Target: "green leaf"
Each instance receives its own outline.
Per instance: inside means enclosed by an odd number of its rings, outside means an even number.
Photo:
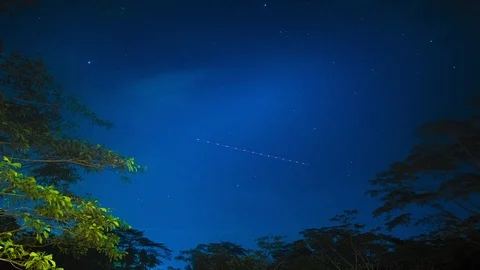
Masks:
[[[11,165],[17,169],[20,169],[21,168],[21,164],[19,163],[12,163]]]

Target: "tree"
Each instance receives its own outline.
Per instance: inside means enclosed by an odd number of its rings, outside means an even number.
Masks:
[[[144,236],[142,231],[132,229],[118,230],[115,232],[120,238],[119,248],[128,254],[122,258],[122,260],[116,263],[122,269],[148,269],[153,268],[164,263],[163,260],[170,259],[171,254],[171,250],[167,248],[164,244],[154,242]]]
[[[181,251],[175,259],[189,263],[188,269],[202,270],[231,269],[249,269],[247,268],[240,268],[244,266],[240,262],[242,258],[248,252],[239,245],[229,242],[222,242],[218,243],[202,244],[193,249]]]
[[[176,258],[187,263],[186,270],[294,270],[298,269],[311,270],[406,270],[414,269],[423,270],[454,270],[473,269],[480,264],[480,247],[462,238],[435,238],[429,234],[416,236],[406,239],[401,239],[381,232],[381,228],[367,229],[365,225],[355,222],[357,211],[353,210],[347,210],[331,219],[335,224],[326,227],[307,229],[300,232],[301,238],[287,243],[284,237],[276,236],[262,237],[256,240],[258,248],[253,250],[247,250],[236,244],[229,242],[213,243],[205,245],[199,245],[194,249],[184,251]]]
[[[357,214],[357,210],[346,210],[341,214],[337,215],[329,220],[338,224],[337,225],[315,229],[308,229],[300,232],[312,253],[316,261],[317,265],[323,265],[325,269],[334,269],[338,270],[347,269],[360,269],[373,270],[380,269],[383,256],[394,247],[398,239],[381,233],[381,228],[376,228],[367,230],[366,225],[354,222]]]
[[[302,269],[309,270],[318,269],[318,265],[312,252],[307,243],[302,239],[289,243],[285,241],[285,237],[277,236],[260,237],[255,241],[259,249],[250,253],[255,256],[256,260],[262,263],[263,267],[258,269],[274,269],[278,270],[287,269]]]
[[[163,260],[170,259],[171,251],[162,244],[154,242],[143,236],[143,232],[131,229],[117,229],[112,232],[119,237],[118,250],[126,253],[122,259],[117,261],[112,261],[104,254],[92,248],[87,252],[81,256],[77,256],[69,253],[63,253],[57,248],[50,246],[42,249],[42,250],[55,256],[55,261],[66,269],[71,270],[82,270],[86,269],[93,270],[131,270],[154,269],[158,266],[164,264]]]
[[[240,246],[229,242],[215,243],[197,246],[195,249],[184,251],[176,258],[189,264],[186,269],[199,270],[204,269],[215,270],[219,269],[230,270],[256,269],[261,270],[280,270],[299,269],[310,270],[323,269],[328,270],[365,269],[369,270],[380,269],[380,259],[388,250],[391,244],[390,239],[395,239],[376,232],[379,230],[364,231],[365,225],[353,222],[357,211],[346,211],[330,220],[338,223],[338,225],[316,229],[308,229],[300,232],[302,238],[291,242],[286,242],[284,237],[278,236],[262,237],[256,240],[258,250],[245,250]]]
[[[5,156],[0,163],[0,170],[2,206],[0,220],[8,220],[7,226],[2,226],[0,233],[0,260],[21,268],[32,269],[58,269],[52,256],[38,250],[43,245],[52,245],[57,247],[61,250],[71,252],[75,254],[83,254],[90,248],[94,248],[114,260],[119,260],[126,254],[118,249],[119,237],[112,232],[115,229],[126,225],[111,215],[108,209],[100,207],[97,201],[90,201],[71,198],[62,194],[52,186],[45,187],[37,184],[35,179],[18,173],[17,170],[22,166],[18,163],[13,163]],[[22,220],[20,225],[13,223],[14,220]]]
[[[388,170],[379,174],[370,183],[375,187],[367,193],[375,197],[379,197],[383,204],[373,212],[374,216],[387,215],[387,226],[391,229],[399,225],[428,225],[437,237],[462,237],[480,245],[480,203],[478,195],[480,191],[480,117],[476,114],[480,108],[480,102],[473,100],[473,104],[477,110],[471,117],[464,119],[454,119],[442,120],[425,124],[419,128],[417,134],[421,139],[421,143],[413,148],[409,156],[402,161],[393,163]],[[418,218],[414,217],[411,211],[405,211],[410,206],[420,206],[429,207],[434,213]]]
[[[63,115],[68,112],[75,116],[81,116],[89,120],[95,125],[112,129],[113,124],[100,118],[75,98],[65,96],[59,86],[55,84],[54,80],[41,60],[27,58],[13,52],[9,56],[0,55],[0,117],[2,121],[0,129],[0,155],[8,156],[13,161],[22,163],[24,168],[41,183],[63,188],[82,179],[81,170],[88,172],[97,172],[105,170],[114,170],[120,173],[122,178],[128,181],[127,173],[141,171],[145,169],[134,163],[134,158],[126,158],[103,146],[80,139],[74,136],[77,127],[76,123],[65,119]]]
[[[116,171],[123,179],[129,181],[128,174],[145,170],[135,162],[133,158],[127,158],[101,145],[95,144],[75,136],[78,125],[66,119],[86,119],[97,126],[109,128],[113,126],[110,122],[103,120],[76,99],[65,95],[49,73],[42,60],[28,58],[16,53],[4,54],[0,45],[0,155],[3,159],[0,176],[0,220],[2,221],[0,235],[0,261],[8,262],[16,266],[31,269],[45,269],[41,267],[57,267],[51,256],[41,251],[43,246],[53,246],[64,252],[70,252],[76,255],[86,254],[92,248],[104,254],[111,260],[121,260],[126,253],[118,248],[120,237],[112,230],[128,226],[111,215],[108,209],[100,207],[98,201],[77,196],[69,190],[70,184],[80,181],[85,172],[90,173],[108,170]],[[147,259],[152,255],[147,253]]]

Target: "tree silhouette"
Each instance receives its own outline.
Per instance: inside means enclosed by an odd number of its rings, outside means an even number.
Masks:
[[[367,193],[372,196],[379,197],[383,204],[373,212],[374,216],[387,215],[387,227],[391,229],[397,226],[413,224],[420,225],[428,225],[437,236],[450,237],[464,237],[470,241],[480,244],[479,226],[480,216],[480,203],[478,195],[480,191],[480,119],[477,114],[480,107],[477,99],[472,102],[477,110],[473,115],[466,119],[448,119],[425,124],[419,128],[417,134],[423,142],[413,148],[409,156],[401,162],[393,163],[388,171],[378,174],[376,178],[369,182],[375,187]],[[435,211],[431,214],[417,219],[407,208],[412,205],[429,207]]]
[[[0,130],[0,155],[9,157],[13,162],[22,162],[24,171],[35,177],[39,183],[50,185],[65,189],[71,184],[82,179],[82,172],[97,172],[105,170],[114,170],[121,174],[122,179],[128,181],[127,173],[142,171],[144,169],[135,163],[133,158],[126,158],[109,149],[104,146],[92,143],[74,136],[77,124],[64,118],[65,113],[83,117],[95,125],[108,128],[113,128],[113,124],[102,119],[75,98],[65,96],[41,60],[26,58],[17,53],[12,53],[7,56],[0,54],[0,116],[2,123]]]
[[[154,268],[159,265],[162,265],[166,259],[170,259],[171,254],[171,250],[167,248],[164,244],[154,242],[143,236],[143,232],[133,229],[129,229],[127,230],[119,230],[115,233],[120,236],[120,241],[119,245],[120,249],[127,252],[127,254],[119,263],[122,269],[147,269]]]
[[[234,265],[248,252],[239,245],[229,242],[217,243],[203,244],[199,245],[194,249],[182,251],[180,253],[175,259],[189,263],[191,269],[205,270],[218,269],[237,269]]]

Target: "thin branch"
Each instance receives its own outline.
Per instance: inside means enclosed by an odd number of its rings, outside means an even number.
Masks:
[[[6,259],[0,258],[0,261],[2,261],[10,263],[11,265],[17,269],[22,270],[23,265],[21,263],[14,261]]]

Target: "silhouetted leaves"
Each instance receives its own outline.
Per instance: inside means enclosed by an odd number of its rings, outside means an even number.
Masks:
[[[367,193],[372,196],[380,198],[382,205],[373,212],[374,216],[387,215],[387,227],[391,229],[400,225],[408,225],[414,220],[411,213],[405,212],[409,206],[426,206],[437,212],[427,218],[422,218],[414,224],[427,224],[432,228],[443,231],[451,231],[451,235],[465,235],[467,229],[474,230],[478,229],[477,218],[480,214],[480,203],[478,194],[480,193],[480,120],[475,115],[465,120],[442,120],[425,124],[418,129],[417,134],[422,140],[420,144],[414,147],[409,156],[400,162],[393,163],[387,171],[380,173],[370,181],[374,188]],[[476,223],[459,225],[467,220]],[[452,207],[456,208],[456,214],[452,214]],[[461,216],[467,216],[467,219],[460,219]],[[400,212],[398,216],[391,216]],[[434,216],[442,218],[432,218]],[[457,229],[458,233],[454,233]]]
[[[235,268],[236,263],[240,261],[242,257],[247,253],[247,250],[236,244],[229,242],[220,242],[222,243],[201,244],[194,249],[183,251],[175,258],[178,260],[184,261],[189,263],[193,269],[242,269],[240,268]]]
[[[0,155],[10,156],[13,161],[21,162],[26,170],[42,184],[51,184],[65,188],[81,179],[80,169],[90,172],[97,172],[105,170],[114,170],[120,173],[122,178],[128,181],[127,174],[145,169],[136,164],[133,158],[127,158],[101,145],[93,144],[75,137],[75,124],[67,120],[65,113],[81,116],[97,126],[110,128],[114,125],[108,121],[103,120],[73,97],[66,97],[62,91],[48,71],[42,60],[26,58],[16,53],[12,53],[8,56],[0,55],[0,117],[2,121],[0,128]]]
[[[171,254],[171,250],[161,243],[157,243],[143,236],[144,232],[132,229],[127,230],[120,230],[116,232],[120,237],[120,248],[128,253],[120,263],[122,269],[147,269],[154,268],[163,264],[165,259],[170,259]]]

